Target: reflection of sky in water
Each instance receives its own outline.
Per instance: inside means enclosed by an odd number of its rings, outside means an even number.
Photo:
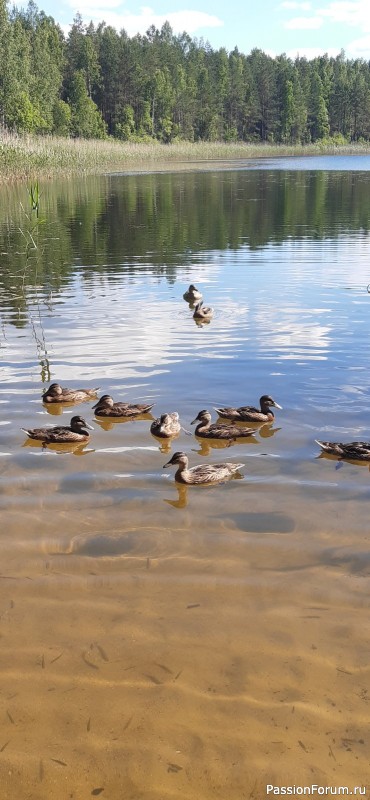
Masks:
[[[186,403],[209,405],[255,402],[266,391],[274,394],[280,403],[292,402],[302,407],[302,392],[317,403],[326,393],[333,398],[337,387],[356,387],[360,393],[367,390],[369,296],[365,290],[370,280],[369,254],[370,238],[363,230],[352,231],[349,217],[339,221],[335,238],[315,237],[312,228],[307,228],[302,214],[301,238],[293,238],[284,227],[275,230],[282,240],[251,249],[247,236],[236,249],[197,251],[194,245],[176,264],[171,253],[171,270],[167,264],[152,266],[150,255],[130,257],[122,253],[122,263],[111,263],[95,272],[92,264],[86,267],[78,263],[72,276],[41,310],[42,328],[35,305],[32,314],[34,330],[6,326],[7,341],[12,347],[12,362],[3,362],[3,382],[14,383],[30,380],[33,387],[40,384],[40,363],[43,357],[51,367],[51,378],[65,383],[95,385],[119,398],[135,401],[165,397],[171,409]],[[215,316],[209,325],[198,327],[192,318],[192,311],[181,296],[191,281],[202,288],[204,303],[215,307]],[[338,403],[343,402],[343,394],[355,404],[356,394],[341,388]]]

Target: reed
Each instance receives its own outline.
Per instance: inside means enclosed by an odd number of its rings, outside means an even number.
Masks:
[[[0,133],[0,183],[7,183],[20,180],[32,181],[60,175],[87,174],[99,174],[109,171],[172,170],[174,166],[178,169],[211,168],[218,162],[240,159],[251,159],[264,157],[307,156],[322,154],[358,154],[370,152],[370,143],[344,144],[329,140],[309,145],[285,145],[242,143],[204,142],[178,142],[167,145],[154,141],[136,143],[113,140],[91,140],[11,134],[3,129]]]

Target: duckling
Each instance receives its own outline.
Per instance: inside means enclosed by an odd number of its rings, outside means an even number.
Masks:
[[[203,306],[203,302],[201,301],[196,304],[193,316],[194,320],[199,320],[208,321],[212,319],[214,313],[214,309],[210,307]]]
[[[93,407],[96,416],[109,417],[132,417],[149,412],[154,404],[132,404],[121,402],[114,402],[112,397],[108,395],[103,395]]]
[[[70,426],[58,426],[30,429],[20,428],[26,433],[29,438],[42,441],[47,443],[58,442],[56,443],[81,442],[86,441],[91,437],[87,429],[94,430],[81,416],[74,416],[71,420]]]
[[[179,421],[179,414],[175,412],[163,414],[158,418],[152,422],[150,430],[153,435],[163,438],[169,438],[178,434],[181,429],[181,425]]]
[[[271,406],[281,409],[283,408],[268,395],[263,395],[260,399],[260,411],[258,408],[246,406],[237,408],[230,407],[220,408],[215,408],[220,417],[237,421],[244,421],[260,423],[271,422],[274,418],[274,414],[271,409]]]
[[[187,302],[192,303],[201,300],[203,295],[202,294],[192,283],[184,294],[183,297]]]
[[[215,423],[211,424],[211,416],[210,412],[203,409],[191,423],[192,425],[199,421],[199,423],[195,430],[195,435],[199,437],[218,439],[226,439],[233,440],[237,438],[242,438],[249,437],[256,433],[255,429],[245,428],[241,428],[234,425],[219,424]]]
[[[92,389],[79,389],[75,390],[73,389],[63,388],[57,383],[52,383],[42,396],[42,401],[45,403],[56,403],[79,402],[87,401],[96,397],[99,387]]]
[[[317,444],[321,447],[323,452],[328,453],[342,459],[346,459],[364,461],[370,461],[370,442],[358,441],[347,443],[323,442],[319,440],[315,440]]]
[[[188,458],[186,454],[182,452],[175,452],[170,461],[165,464],[163,468],[172,465],[179,464],[178,468],[175,474],[175,480],[180,483],[187,484],[205,484],[217,482],[224,480],[233,476],[245,464],[227,462],[215,464],[204,464],[188,468]]]

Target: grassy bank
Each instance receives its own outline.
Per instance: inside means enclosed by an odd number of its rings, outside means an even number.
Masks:
[[[112,171],[136,171],[162,169],[184,169],[198,167],[212,166],[212,162],[226,162],[236,159],[250,159],[263,157],[315,155],[322,154],[364,154],[370,152],[370,144],[344,145],[318,144],[303,146],[210,142],[194,143],[186,142],[164,145],[157,142],[141,143],[120,142],[113,140],[97,140],[67,139],[52,137],[19,136],[4,132],[0,133],[0,183],[51,177],[61,174],[65,175],[82,174],[99,174]]]

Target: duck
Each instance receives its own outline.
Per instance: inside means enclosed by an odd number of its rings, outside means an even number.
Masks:
[[[58,383],[52,383],[42,396],[42,401],[45,403],[56,403],[83,402],[95,398],[99,389],[99,387],[92,389],[70,389],[61,387]]]
[[[172,465],[179,465],[175,475],[175,480],[180,483],[185,484],[206,484],[219,482],[231,477],[240,469],[244,466],[244,464],[227,462],[215,464],[203,464],[188,468],[188,456],[183,452],[177,451],[172,457],[162,468]]]
[[[114,402],[112,397],[108,395],[103,395],[93,407],[96,416],[109,417],[132,417],[147,413],[150,411],[154,404],[132,404],[121,402]]]
[[[201,301],[196,304],[194,311],[193,318],[196,320],[210,321],[212,318],[214,313],[214,309],[210,307],[203,306],[203,302]]]
[[[364,461],[370,461],[370,442],[358,441],[347,443],[339,443],[316,440],[314,441],[321,447],[322,451],[331,455],[339,457],[337,458]]]
[[[75,416],[71,418],[70,426],[56,426],[31,429],[20,428],[26,433],[29,438],[49,443],[85,442],[91,437],[87,429],[94,430],[81,416]]]
[[[271,409],[272,406],[281,410],[282,408],[270,395],[263,395],[260,399],[260,409],[256,408],[257,407],[246,406],[235,408],[231,407],[219,408],[214,407],[220,417],[237,421],[244,421],[260,423],[271,422],[274,418],[274,414]]]
[[[255,429],[245,428],[240,428],[235,425],[231,425],[215,423],[211,424],[211,413],[207,410],[203,410],[198,413],[196,418],[191,422],[191,426],[198,421],[200,421],[195,430],[195,435],[199,437],[217,439],[224,439],[233,440],[237,438],[245,438],[255,434]]]
[[[177,435],[181,429],[181,425],[179,421],[179,414],[175,412],[163,414],[151,423],[150,430],[153,435],[163,438],[170,438]]]
[[[193,284],[190,284],[189,288],[183,295],[183,297],[187,302],[192,303],[195,301],[197,301],[201,300],[203,295],[202,294]]]

